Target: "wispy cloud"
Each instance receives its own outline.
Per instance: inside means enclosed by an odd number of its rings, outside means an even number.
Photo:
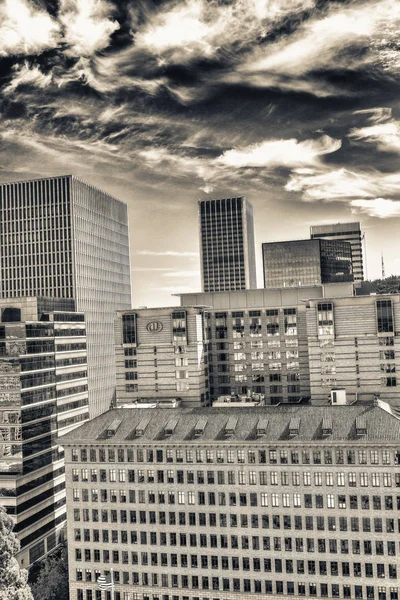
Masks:
[[[341,142],[326,135],[316,140],[308,140],[300,142],[296,139],[278,140],[272,140],[252,145],[249,147],[238,150],[231,150],[227,151],[216,160],[217,164],[221,164],[225,166],[241,168],[242,167],[273,167],[284,166],[288,167],[307,166],[315,165],[319,156],[334,152],[341,147]]]
[[[112,20],[111,15],[113,6],[104,0],[61,0],[59,18],[64,30],[64,41],[68,47],[65,54],[77,57],[83,57],[92,55],[108,46],[110,35],[120,27],[116,20]]]
[[[337,69],[356,69],[362,66],[384,68],[381,58],[390,45],[393,49],[399,28],[400,16],[399,4],[390,0],[377,0],[369,2],[359,3],[355,7],[350,3],[332,3],[324,12],[316,11],[314,17],[306,20],[294,35],[280,38],[274,43],[254,49],[245,60],[238,64],[235,72],[225,75],[227,80],[247,83],[257,87],[268,87],[275,86],[296,91],[305,91],[322,97],[333,95],[340,89],[342,94],[354,94],[351,88],[343,86],[338,82],[333,83],[323,78],[308,75],[319,71]],[[364,48],[364,52],[356,52],[357,44],[360,49]]]
[[[30,85],[39,88],[44,88],[51,84],[52,78],[52,74],[50,73],[45,75],[38,66],[31,66],[26,62],[22,65],[18,64],[14,66],[14,75],[8,86],[3,89],[3,93],[8,94],[13,93],[17,87],[24,85]]]
[[[381,195],[400,195],[400,172],[391,174],[385,174],[375,171],[368,172],[364,171],[352,171],[348,169],[343,168],[336,170],[331,170],[316,174],[299,173],[294,172],[285,187],[286,191],[297,192],[301,192],[303,201],[349,201],[352,199],[367,198],[375,198]]]
[[[375,144],[380,151],[387,152],[400,152],[400,122],[391,117],[391,110],[387,108],[373,110],[368,120],[374,124],[365,127],[357,128],[353,128],[349,133],[349,137],[358,141]]]
[[[0,56],[19,55],[30,55],[39,54],[45,50],[57,46],[60,29],[59,24],[46,12],[26,0],[3,0],[0,9]]]
[[[176,3],[168,10],[161,10],[150,16],[147,23],[135,36],[135,47],[159,56],[160,64],[171,62],[186,62],[198,57],[212,57],[224,48],[225,53],[231,47],[242,46],[255,39],[264,37],[273,24],[292,14],[314,7],[314,0],[237,0],[229,4],[220,4],[203,0],[188,0],[184,2]]]
[[[394,201],[390,199],[378,198],[371,200],[363,200],[365,199],[354,200],[350,202],[350,206],[353,212],[357,213],[366,214],[372,217],[376,217],[381,219],[400,216],[400,201]]]

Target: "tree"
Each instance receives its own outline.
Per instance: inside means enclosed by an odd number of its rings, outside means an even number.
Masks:
[[[392,275],[384,279],[378,279],[371,282],[377,294],[394,293],[400,293],[400,276],[396,275]]]
[[[31,584],[33,595],[35,600],[69,600],[68,568],[67,553],[67,548],[65,544],[60,551],[50,555],[43,561],[35,582]]]
[[[15,556],[19,550],[20,546],[19,542],[13,532],[14,523],[12,519],[6,512],[4,508],[0,506],[0,596],[1,600],[34,600],[32,594],[31,590],[27,582],[28,574],[26,570],[20,568]]]

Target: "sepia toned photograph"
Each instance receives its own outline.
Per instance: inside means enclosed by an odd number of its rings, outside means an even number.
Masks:
[[[400,332],[400,0],[0,0],[0,600],[399,600],[400,508]]]

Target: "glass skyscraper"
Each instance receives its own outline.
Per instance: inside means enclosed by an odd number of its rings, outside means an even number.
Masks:
[[[45,296],[55,298],[75,299],[74,309],[85,313],[86,322],[89,399],[90,416],[94,416],[108,409],[115,396],[114,311],[131,308],[130,269],[127,206],[122,202],[71,175],[4,184],[0,186],[0,264],[1,272],[0,297],[5,298],[32,296]]]
[[[199,201],[199,220],[200,230],[201,264],[203,291],[207,292],[222,291],[232,291],[256,288],[256,273],[253,210],[252,205],[243,197],[222,199],[206,200]]]
[[[351,223],[342,223],[322,225],[315,225],[310,227],[310,235],[311,239],[320,238],[334,240],[340,240],[350,242],[352,250],[352,258],[354,281],[364,281],[363,257],[362,244],[363,236],[359,222],[353,222]]]
[[[266,243],[262,245],[264,276],[264,288],[299,287],[304,286],[353,281],[351,246],[349,242],[318,239],[314,240],[301,240]]]

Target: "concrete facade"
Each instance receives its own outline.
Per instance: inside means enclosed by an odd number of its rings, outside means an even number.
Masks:
[[[115,325],[115,345],[117,380],[117,405],[142,400],[158,402],[167,399],[181,398],[183,404],[197,406],[207,404],[209,397],[208,390],[207,353],[208,349],[207,336],[207,315],[201,307],[170,307],[166,308],[139,309],[128,311],[118,311]]]
[[[327,295],[333,296],[353,293],[353,285],[347,283],[322,286],[313,286],[302,288],[260,289],[226,293],[213,293],[185,294],[181,295],[181,304],[198,304],[208,306],[209,324],[208,330],[209,346],[208,358],[209,368],[209,385],[210,397],[213,401],[220,396],[230,394],[264,394],[266,404],[276,404],[280,402],[296,402],[311,396],[306,311],[306,299],[310,297],[322,298]]]
[[[175,411],[118,409],[104,414],[61,439],[66,455],[69,567],[71,600],[110,599],[110,592],[101,591],[95,582],[98,576],[113,573],[116,600],[223,600],[288,597],[312,599],[399,600],[398,580],[400,484],[400,421],[381,406],[360,406],[332,407],[276,407],[181,409]]]
[[[345,388],[349,401],[379,397],[390,404],[394,410],[400,410],[399,380],[397,375],[400,371],[400,294],[372,295],[319,300],[310,300],[307,304],[307,329],[311,396],[315,402],[326,402],[332,387]]]

